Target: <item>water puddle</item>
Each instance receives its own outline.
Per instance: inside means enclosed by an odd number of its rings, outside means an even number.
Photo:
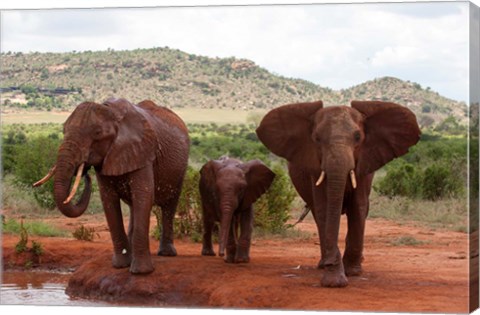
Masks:
[[[59,306],[113,306],[104,302],[87,300],[83,299],[72,298],[65,293],[65,289],[71,273],[31,271],[32,272],[8,271],[2,273],[2,282],[0,292],[0,305],[24,305]]]

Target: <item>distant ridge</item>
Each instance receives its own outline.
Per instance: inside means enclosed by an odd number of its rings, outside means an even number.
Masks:
[[[121,96],[136,102],[150,98],[159,104],[173,108],[189,107],[198,108],[223,108],[235,110],[267,110],[287,103],[323,100],[326,105],[347,104],[353,99],[366,100],[381,100],[395,102],[406,106],[414,111],[418,119],[423,118],[433,125],[452,115],[461,123],[466,123],[467,104],[446,98],[428,88],[423,88],[419,84],[392,77],[377,78],[347,89],[336,91],[304,80],[288,78],[273,74],[249,60],[233,58],[211,58],[187,53],[166,47],[123,51],[110,50],[61,53],[1,53],[1,74],[2,109],[14,104],[39,109],[71,108],[85,100],[101,101],[111,96]]]

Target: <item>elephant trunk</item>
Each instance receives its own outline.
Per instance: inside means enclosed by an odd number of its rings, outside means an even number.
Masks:
[[[54,199],[57,207],[65,216],[73,218],[80,216],[84,213],[89,203],[91,192],[91,177],[85,172],[83,176],[85,179],[85,186],[79,201],[75,204],[73,204],[69,195],[72,179],[82,163],[75,163],[76,160],[74,152],[78,152],[78,150],[74,150],[71,146],[67,146],[63,145],[59,151],[54,180]]]
[[[236,207],[232,201],[223,200],[220,207],[221,213],[220,231],[219,246],[219,255],[224,257],[225,253],[225,249],[227,245],[231,228],[232,228],[232,224],[234,212]],[[224,198],[227,199],[233,199],[231,198]]]
[[[338,238],[341,214],[342,213],[345,190],[349,179],[352,181],[351,171],[354,167],[353,154],[341,153],[331,160],[326,167],[326,186],[327,202],[325,222],[325,250],[326,258],[325,265],[338,265],[341,261],[340,253],[338,247]],[[352,182],[352,186],[356,186],[356,179],[354,185]]]

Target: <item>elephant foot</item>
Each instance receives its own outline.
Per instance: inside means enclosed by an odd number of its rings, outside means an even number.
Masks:
[[[350,257],[346,256],[343,257],[343,264],[345,269],[345,273],[348,277],[355,276],[360,276],[362,273],[362,268],[361,264],[363,260],[363,256],[357,256],[359,255],[352,257],[351,255]]]
[[[112,258],[112,264],[114,268],[119,268],[117,269],[129,267],[131,264],[131,255],[124,250],[124,253],[118,254],[114,254]]]
[[[169,243],[165,245],[161,245],[159,250],[157,253],[158,256],[177,256],[177,252],[173,244],[174,243]]]
[[[130,268],[130,273],[135,274],[146,274],[150,273],[154,271],[154,267],[152,261],[150,257],[145,257],[147,258],[133,258]]]
[[[341,267],[325,266],[325,270],[321,281],[321,286],[325,287],[329,287],[336,288],[345,287],[348,285],[348,281],[343,270]]]
[[[348,263],[344,264],[345,268],[345,272],[346,276],[350,277],[353,276],[360,276],[362,273],[362,269],[361,264],[346,264]]]
[[[214,250],[210,248],[204,248],[206,247],[202,248],[202,250],[201,254],[204,256],[215,256],[216,254]]]
[[[235,263],[235,257],[234,255],[230,255],[228,253],[224,259],[225,262],[228,263]]]
[[[320,259],[320,260],[317,265],[317,269],[324,269],[325,267],[325,263],[324,259]]]
[[[243,256],[245,257],[236,257],[234,262],[237,263],[249,263],[250,260],[248,256]]]
[[[236,249],[235,259],[235,263],[248,263],[250,259],[249,256],[249,246],[238,246]]]

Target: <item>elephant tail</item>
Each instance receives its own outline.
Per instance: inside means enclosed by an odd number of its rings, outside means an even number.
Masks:
[[[304,209],[304,210],[297,221],[297,222],[294,223],[293,226],[297,225],[299,223],[303,222],[304,218],[307,216],[311,209],[310,208],[307,204],[305,204]]]

